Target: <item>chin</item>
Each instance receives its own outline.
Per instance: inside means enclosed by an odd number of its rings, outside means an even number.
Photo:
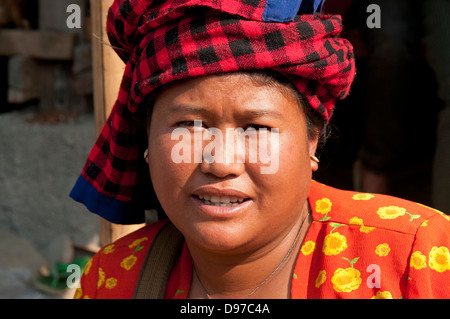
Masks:
[[[184,226],[182,232],[183,232],[188,243],[203,249],[215,252],[232,253],[232,252],[237,253],[243,250],[252,239],[252,233],[241,225],[243,224],[229,223],[222,221],[205,221],[203,222],[194,223],[188,228]]]

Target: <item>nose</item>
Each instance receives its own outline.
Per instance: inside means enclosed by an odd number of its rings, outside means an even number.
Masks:
[[[225,136],[220,130],[216,129],[208,132],[212,135],[211,141],[204,141],[203,156],[201,164],[201,171],[206,174],[208,173],[216,176],[220,178],[226,177],[230,175],[237,176],[241,175],[245,170],[245,146],[244,150],[237,142],[234,130],[228,128],[225,132]]]
[[[205,174],[209,174],[208,173],[220,178],[224,178],[228,176],[235,176],[235,177],[239,176],[244,172],[244,168],[245,164],[243,163],[231,163],[221,162],[213,161],[215,162],[210,162],[203,160],[201,164],[201,172]]]

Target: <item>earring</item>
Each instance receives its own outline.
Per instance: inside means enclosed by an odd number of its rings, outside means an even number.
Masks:
[[[149,154],[148,149],[146,149],[143,156],[145,160],[146,159],[147,159]]]
[[[317,163],[321,162],[320,161],[315,155],[311,155],[310,157],[312,161],[316,162]]]

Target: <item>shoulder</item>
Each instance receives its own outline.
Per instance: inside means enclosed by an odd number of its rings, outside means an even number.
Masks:
[[[86,298],[132,298],[139,275],[148,250],[153,240],[160,230],[168,221],[164,220],[144,227],[127,235],[104,247],[96,254],[86,266],[80,283],[81,287],[77,293],[79,297]]]
[[[115,242],[102,248],[99,252],[103,251],[109,247],[114,247],[117,249],[126,249],[127,247],[139,245],[139,243],[147,242],[151,243],[158,233],[169,220],[165,219],[154,223],[150,224],[143,227],[116,240]]]
[[[450,294],[449,287],[440,283],[449,281],[450,271],[450,217],[436,210],[414,202],[386,195],[360,193],[340,190],[313,181],[308,198],[314,221],[311,227],[314,231],[310,238],[302,249],[303,255],[307,255],[314,261],[317,271],[313,274],[313,278],[322,278],[319,269],[331,277],[331,282],[327,281],[323,285],[317,283],[325,297],[327,290],[330,297],[343,296],[342,292],[352,292],[352,294],[343,294],[350,298],[359,297],[363,298],[380,297],[374,287],[378,288],[381,294],[387,292],[395,298],[430,298],[443,297],[447,298]],[[348,274],[345,270],[355,268],[355,285],[351,287],[341,283],[339,273]],[[376,285],[372,285],[369,281],[376,273],[378,277],[375,281]],[[374,266],[378,267],[374,275],[370,274]]]
[[[311,185],[309,200],[315,221],[332,222],[351,225],[357,225],[378,228],[406,234],[415,235],[418,231],[420,226],[426,225],[428,220],[432,219],[442,220],[443,223],[449,225],[450,217],[437,210],[418,203],[387,195],[363,193],[352,191],[341,190],[313,181]]]

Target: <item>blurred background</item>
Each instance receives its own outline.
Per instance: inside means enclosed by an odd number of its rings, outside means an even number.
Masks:
[[[118,91],[103,90],[97,74],[115,63],[110,60],[112,49],[98,54],[98,48],[105,48],[105,38],[92,28],[99,23],[93,7],[105,14],[109,0],[0,0],[0,298],[70,298],[74,291],[66,288],[66,264],[77,263],[82,267],[87,259],[100,248],[101,220],[68,196],[95,141],[101,119],[112,105]],[[314,179],[338,188],[394,195],[450,212],[450,110],[449,68],[450,46],[449,0],[327,0],[324,7],[325,13],[338,13],[344,17],[345,36],[354,44],[357,61],[358,73],[350,97],[338,105],[331,123],[331,132],[327,143],[320,153],[320,168]],[[372,12],[367,12],[368,4],[379,4],[381,28],[369,28],[366,21]],[[80,6],[81,28],[69,28],[67,23],[71,13],[66,10],[71,3]],[[120,81],[120,73],[113,78],[116,84]],[[103,95],[103,103],[98,102],[98,95]]]
[[[66,279],[54,279],[59,275],[65,275],[58,266],[79,261],[78,256],[88,256],[99,247],[100,220],[68,196],[82,168],[96,137],[96,130],[93,109],[92,42],[89,0],[0,0],[0,298],[58,298],[74,294],[60,286]],[[68,28],[67,21],[71,13],[66,10],[70,4],[77,4],[81,10],[81,28]],[[48,276],[54,281],[37,280]]]

